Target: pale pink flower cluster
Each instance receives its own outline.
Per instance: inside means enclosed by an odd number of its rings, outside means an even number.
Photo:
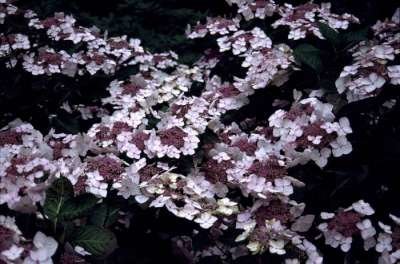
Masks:
[[[189,25],[186,31],[187,37],[191,39],[202,38],[209,34],[212,35],[225,35],[238,30],[240,25],[240,18],[229,19],[221,17],[210,18],[209,16],[205,24],[197,23],[193,28]]]
[[[378,235],[375,250],[382,255],[379,258],[380,263],[385,263],[392,264],[397,263],[400,259],[400,218],[394,215],[390,214],[389,216],[393,223],[388,225],[382,222],[378,222],[379,227],[381,231]]]
[[[27,36],[26,36],[22,34],[10,34],[6,36],[4,34],[0,34],[0,57],[4,57],[9,55],[15,50],[28,50],[30,47],[30,42]]]
[[[342,251],[347,252],[351,249],[353,240],[360,239],[363,241],[363,246],[365,251],[373,249],[380,254],[378,261],[379,263],[390,264],[398,263],[400,259],[400,231],[399,227],[400,223],[400,218],[392,214],[388,214],[391,221],[390,225],[380,221],[374,221],[368,217],[375,215],[375,210],[366,202],[361,200],[354,203],[349,208],[341,208],[334,213],[324,212],[321,213],[321,219],[325,221],[318,225],[318,229],[321,231],[327,245],[335,248],[339,247]]]
[[[51,162],[52,150],[44,141],[42,134],[36,130],[29,124],[23,123],[17,120],[11,123],[0,131],[0,162],[3,166],[0,166],[0,204],[7,204],[9,208],[19,211],[26,212],[31,212],[36,210],[36,203],[42,203],[44,200],[45,191],[56,171],[56,166]]]
[[[9,59],[8,67],[15,67],[20,60],[24,69],[34,75],[43,75],[62,74],[72,77],[87,74],[93,75],[99,72],[110,75],[115,73],[119,69],[126,66],[140,64],[141,71],[147,71],[149,67],[153,68],[164,69],[177,66],[176,60],[178,56],[172,52],[168,52],[156,54],[152,54],[144,50],[140,44],[140,40],[131,38],[126,36],[112,37],[108,37],[95,28],[88,28],[77,25],[75,20],[72,16],[61,13],[57,13],[52,17],[41,19],[32,10],[19,10],[18,14],[26,21],[26,25],[30,30],[29,35],[19,33],[8,35],[1,35],[0,42],[0,57]],[[69,53],[64,50],[57,50],[41,43],[31,42],[40,31],[45,31],[48,39],[57,42],[69,42],[73,45],[82,44],[74,53]],[[176,70],[180,72],[176,78],[166,77],[161,71],[154,76],[155,79],[160,78],[157,83],[162,84],[165,82],[175,81],[185,89],[188,79],[182,79],[181,75],[188,74],[199,74],[181,64]],[[8,10],[5,6],[3,10]]]
[[[346,13],[341,15],[335,14],[330,11],[331,7],[330,3],[315,4],[311,1],[302,5],[294,6],[291,4],[285,3],[281,5],[276,4],[273,0],[225,0],[230,5],[235,4],[238,8],[237,12],[242,15],[245,20],[250,20],[256,18],[264,19],[272,16],[276,13],[281,17],[272,24],[273,29],[282,26],[286,26],[290,28],[288,39],[292,39],[296,40],[305,38],[308,35],[314,35],[323,40],[324,38],[319,29],[318,22],[323,23],[336,30],[339,29],[347,29],[351,23],[359,23],[359,19],[354,16]],[[205,33],[201,34],[199,29],[196,33],[192,33],[191,37],[201,37],[205,36]]]
[[[277,4],[272,0],[226,0],[226,2],[230,5],[237,5],[238,9],[237,12],[243,16],[245,20],[250,20],[254,18],[264,19],[271,16],[276,12],[277,8]]]
[[[339,77],[336,81],[336,87],[339,93],[345,93],[348,101],[351,102],[360,100],[375,96],[382,90],[385,84],[389,82],[393,85],[400,85],[400,65],[395,64],[396,59],[400,53],[400,34],[395,32],[400,28],[400,23],[394,15],[391,21],[379,22],[373,26],[376,39],[369,41],[362,42],[352,50],[353,54],[353,64],[344,67]]]
[[[46,264],[53,264],[52,257],[56,252],[58,245],[57,241],[54,238],[47,236],[40,231],[36,233],[32,240],[29,240],[23,237],[21,232],[17,226],[14,218],[6,216],[0,215],[0,262],[5,263],[16,264],[20,263],[29,264],[41,263]]]
[[[397,8],[394,13],[391,19],[386,18],[384,21],[377,21],[376,24],[372,26],[372,29],[374,33],[374,35],[381,39],[385,39],[386,38],[391,37],[398,32],[400,23],[400,8]]]
[[[235,29],[231,33],[227,32],[216,40],[219,47],[219,52],[231,51],[235,55],[243,58],[242,67],[247,69],[245,77],[234,77],[234,86],[244,94],[252,95],[254,89],[264,88],[269,84],[280,86],[288,80],[288,76],[294,63],[294,59],[293,52],[289,46],[282,44],[272,45],[271,39],[266,35],[264,31],[257,27],[247,31]],[[210,66],[206,61],[202,61],[203,67],[210,68],[214,67],[215,65]],[[215,64],[215,59],[210,61]],[[204,35],[200,35],[196,37],[204,37]],[[189,33],[188,37],[192,36]]]
[[[281,86],[289,79],[289,75],[293,69],[292,68],[294,61],[293,51],[285,44],[279,44],[274,46],[271,48],[264,48],[256,50],[251,50],[245,54],[245,58],[242,64],[242,67],[247,68],[247,73],[245,78],[235,77],[235,84],[238,88],[243,89],[246,87],[252,89],[258,89],[263,88],[270,84],[277,86]]]
[[[254,29],[248,32],[241,30],[237,31],[233,34],[229,36],[224,36],[217,39],[218,45],[220,49],[220,52],[225,52],[223,51],[232,50],[233,55],[238,55],[244,53],[250,49],[255,50],[265,48],[269,49],[272,45],[272,42],[260,28],[256,27]]]
[[[375,212],[370,205],[362,200],[354,203],[348,208],[340,210],[336,213],[321,212],[321,218],[328,221],[320,224],[318,228],[323,234],[325,239],[325,243],[335,248],[339,247],[343,252],[347,252],[350,250],[354,235],[360,235],[364,242],[364,249],[367,250],[374,247],[376,242],[375,239],[376,230],[368,217],[374,214]]]
[[[273,254],[283,255],[287,253],[285,247],[289,242],[307,257],[305,263],[316,264],[323,263],[323,259],[315,246],[309,241],[296,232],[306,232],[311,226],[314,219],[312,215],[301,216],[304,209],[304,204],[299,204],[294,201],[279,199],[270,199],[272,200],[258,201],[252,207],[238,214],[236,227],[245,231],[237,237],[236,242],[248,238],[248,242],[247,247],[250,252],[255,253],[263,252],[266,250]]]
[[[352,151],[352,146],[345,136],[352,132],[348,119],[343,116],[338,122],[334,121],[334,116],[332,112],[333,106],[330,104],[321,102],[315,98],[308,98],[295,103],[289,111],[279,110],[268,118],[270,127],[273,128],[272,133],[274,137],[279,139],[276,144],[282,148],[289,159],[292,166],[299,163],[304,164],[312,159],[318,166],[323,167],[327,164],[327,160],[330,156],[339,157],[343,155],[348,154]]]
[[[317,22],[326,24],[331,28],[336,30],[339,29],[347,29],[350,23],[359,23],[359,20],[355,16],[346,13],[341,15],[334,14],[330,12],[331,7],[331,3],[323,3],[320,5],[311,2],[297,6],[293,6],[290,4],[285,4],[279,7],[278,12],[281,18],[276,21],[272,24],[273,29],[282,26],[288,26],[290,30],[289,32],[288,39],[292,39],[296,40],[305,38],[309,34],[313,35],[321,39],[324,39],[319,29]]]

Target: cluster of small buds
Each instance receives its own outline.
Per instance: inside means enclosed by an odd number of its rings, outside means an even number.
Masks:
[[[278,12],[281,17],[271,25],[275,28],[282,26],[287,26],[291,29],[287,38],[296,40],[305,38],[309,33],[321,39],[324,39],[318,27],[318,22],[327,24],[330,27],[334,29],[347,29],[350,23],[359,23],[359,20],[354,16],[346,13],[342,15],[334,14],[330,12],[331,7],[331,3],[323,3],[320,5],[310,2],[296,7],[286,3],[278,8]]]
[[[231,32],[236,32],[239,28],[240,18],[236,18],[230,19],[219,17],[214,18],[207,18],[206,24],[197,23],[197,25],[192,28],[189,25],[186,31],[187,37],[191,39],[200,38],[204,38],[207,34],[214,35],[225,35]]]
[[[376,38],[375,40],[362,42],[352,50],[353,54],[353,64],[344,67],[339,77],[336,81],[336,87],[339,93],[346,93],[347,100],[350,102],[361,100],[377,95],[388,81],[393,85],[400,85],[400,65],[390,65],[397,58],[400,53],[400,36],[397,32],[400,27],[400,22],[395,19],[391,21],[379,22],[373,27]]]
[[[354,203],[348,208],[340,210],[336,213],[321,212],[321,218],[328,221],[320,224],[318,228],[323,234],[325,239],[325,243],[335,248],[339,247],[343,252],[347,252],[350,250],[354,235],[360,235],[364,242],[364,249],[368,250],[376,245],[375,237],[376,231],[371,222],[367,217],[373,215],[375,212],[370,205],[362,200],[359,201]]]
[[[14,218],[6,216],[0,215],[0,262],[9,264],[28,263],[34,263],[53,264],[52,257],[56,252],[58,245],[57,241],[53,238],[48,236],[39,231],[34,235],[32,242],[23,237],[21,232],[17,226]]]
[[[245,20],[250,20],[255,18],[264,19],[271,16],[276,12],[277,8],[277,4],[272,0],[226,0],[226,2],[230,5],[235,4],[238,8],[237,12],[243,16]]]

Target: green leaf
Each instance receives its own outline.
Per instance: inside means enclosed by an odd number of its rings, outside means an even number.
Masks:
[[[309,44],[301,44],[294,49],[294,54],[295,58],[298,63],[307,65],[313,69],[317,72],[321,72],[322,71],[322,67],[321,52],[319,49]]]
[[[56,223],[63,206],[67,200],[73,197],[74,193],[72,185],[67,178],[61,177],[53,182],[49,189],[46,192],[46,197],[44,205],[44,212],[47,217],[51,220]]]
[[[330,27],[326,24],[319,22],[317,22],[319,29],[323,37],[324,37],[334,45],[336,46],[340,44],[341,40],[339,33],[335,30]]]
[[[368,35],[369,29],[370,28],[366,27],[359,30],[351,32],[346,32],[343,36],[344,41],[348,44],[354,43],[354,44],[364,40],[366,40],[368,39]]]
[[[98,200],[93,194],[89,194],[87,193],[82,195],[81,195],[72,199],[67,200],[64,204],[61,209],[60,216],[61,219],[66,220],[70,220],[84,216],[97,204]]]
[[[114,251],[117,247],[117,243],[115,235],[110,231],[106,229],[95,226],[87,225],[88,226],[83,226],[75,230],[71,236],[72,238],[71,244],[74,246],[78,245],[82,247],[87,251],[95,256],[100,257],[104,257],[108,255]]]
[[[102,204],[97,205],[92,212],[89,219],[90,223],[97,226],[102,227],[108,227],[113,224],[117,220],[119,209],[118,207],[102,203]]]

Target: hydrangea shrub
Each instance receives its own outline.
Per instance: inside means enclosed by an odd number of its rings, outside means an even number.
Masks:
[[[351,103],[378,96],[400,85],[400,9],[393,10],[393,17],[380,21],[365,31],[351,31],[361,20],[349,13],[337,14],[331,10],[333,3],[280,4],[270,0],[226,0],[236,13],[218,17],[210,17],[186,28],[187,38],[196,41],[207,40],[210,46],[194,64],[183,64],[175,52],[153,53],[143,47],[140,40],[123,36],[110,36],[99,28],[81,26],[72,15],[61,13],[48,17],[18,7],[18,1],[0,0],[0,59],[4,72],[20,72],[34,82],[57,80],[59,87],[66,88],[67,95],[59,98],[56,108],[86,124],[78,131],[50,127],[46,130],[17,117],[0,130],[0,203],[4,208],[4,215],[0,215],[0,263],[91,263],[106,258],[118,248],[117,233],[129,227],[135,216],[129,209],[133,206],[158,212],[163,210],[192,224],[192,234],[176,235],[170,239],[187,258],[187,263],[197,263],[212,255],[227,264],[251,255],[277,255],[281,263],[324,263],[324,251],[329,247],[346,254],[359,245],[379,263],[397,263],[400,259],[400,217],[390,213],[386,219],[375,218],[375,209],[366,200],[350,201],[338,208],[322,208],[317,212],[308,209],[301,195],[308,185],[291,172],[309,164],[323,170],[330,161],[352,153],[352,122],[339,111]],[[291,80],[297,74],[323,77],[324,51],[310,43],[314,41],[330,47],[335,53],[348,59],[337,70],[328,90],[321,81],[321,87],[309,87],[300,90]],[[79,93],[79,85],[98,78],[102,95],[80,101],[68,93]],[[246,116],[248,109],[262,90],[272,90],[277,95],[265,109],[254,115]],[[34,230],[25,235],[15,219],[29,217],[35,219]],[[212,237],[204,245],[196,247],[196,240],[202,233]],[[388,112],[397,103],[395,97],[381,104]],[[60,120],[56,113],[47,113],[50,120]]]

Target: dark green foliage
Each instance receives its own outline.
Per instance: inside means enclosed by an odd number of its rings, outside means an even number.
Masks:
[[[48,219],[56,224],[58,220],[59,221],[70,220],[81,217],[85,216],[96,204],[98,200],[94,195],[86,193],[78,196],[74,197],[73,189],[72,185],[66,178],[62,177],[62,178],[55,180],[51,187],[46,191],[46,198],[44,206],[44,212]]]
[[[327,25],[323,23],[318,22],[318,26],[320,31],[324,38],[325,38],[329,41],[334,45],[339,45],[341,41],[340,36],[338,32],[331,28]]]
[[[99,227],[108,227],[115,223],[116,219],[117,220],[119,209],[118,207],[110,205],[103,203],[101,203],[94,208],[89,218],[90,223]]]
[[[320,50],[312,45],[308,44],[301,44],[294,49],[294,55],[298,63],[307,65],[317,72],[321,72],[322,68],[321,54],[321,50]]]
[[[96,257],[104,257],[108,255],[113,251],[114,251],[117,246],[117,242],[114,233],[106,229],[95,226],[87,225],[76,229],[71,236],[73,239],[71,242],[73,246],[81,246],[87,251],[92,254]]]
[[[57,222],[59,215],[60,215],[67,200],[72,199],[74,194],[73,191],[73,187],[71,183],[66,178],[62,177],[62,178],[55,180],[54,182],[46,192],[46,198],[44,206],[44,212],[50,221]]]

